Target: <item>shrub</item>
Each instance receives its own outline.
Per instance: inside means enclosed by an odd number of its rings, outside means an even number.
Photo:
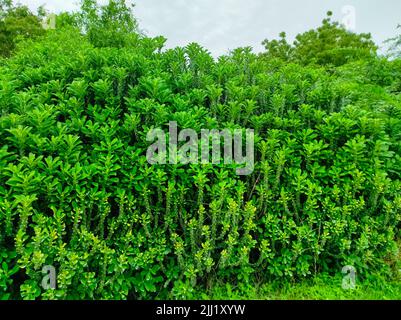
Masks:
[[[48,33],[41,41],[25,43],[13,58],[2,62],[0,74],[0,244],[1,252],[0,293],[4,298],[45,299],[116,299],[183,298],[191,296],[195,285],[205,289],[212,288],[217,281],[252,286],[256,281],[295,280],[309,278],[322,272],[336,274],[345,265],[353,265],[361,276],[376,272],[390,272],[396,255],[401,215],[400,154],[401,103],[393,87],[393,63],[383,60],[374,60],[380,67],[372,69],[370,60],[359,62],[359,71],[350,78],[353,68],[345,66],[332,72],[316,66],[305,66],[253,54],[248,48],[241,48],[216,60],[197,44],[161,51],[163,38],[138,37],[136,46],[97,46],[76,30],[67,28]],[[250,176],[237,176],[230,165],[150,165],[146,159],[146,133],[153,127],[167,128],[169,121],[177,121],[179,128],[255,128],[256,165]],[[47,265],[55,266],[57,273],[57,289],[45,291],[41,286],[42,268]],[[390,70],[384,75],[376,70]]]

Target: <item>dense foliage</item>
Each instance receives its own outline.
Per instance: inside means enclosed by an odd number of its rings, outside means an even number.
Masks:
[[[0,0],[0,56],[9,56],[14,50],[18,41],[27,38],[34,38],[44,34],[44,30],[41,21],[45,13],[41,7],[37,15],[31,12],[26,6],[18,5],[13,5],[12,0]]]
[[[331,21],[332,12],[327,12],[327,18],[323,20],[322,25],[315,30],[313,29],[301,34],[297,35],[296,39],[292,45],[287,42],[285,32],[281,32],[279,40],[270,40],[266,39],[263,43],[266,49],[265,55],[269,57],[277,57],[287,61],[293,61],[302,64],[308,64],[329,65],[337,67],[349,62],[357,60],[367,59],[375,55],[377,51],[377,47],[371,38],[371,34],[358,34],[347,31],[339,22]]]
[[[0,64],[0,298],[47,299],[112,299],[187,298],[195,286],[207,290],[222,282],[241,288],[278,279],[294,281],[323,273],[338,274],[344,265],[353,265],[361,276],[378,272],[389,276],[397,267],[399,225],[401,218],[401,62],[378,57],[367,40],[368,55],[342,55],[339,49],[330,57],[331,63],[305,63],[304,44],[290,60],[268,54],[255,55],[250,48],[240,48],[215,60],[208,51],[193,43],[183,48],[163,50],[164,38],[149,38],[135,32],[135,22],[121,29],[108,24],[101,39],[71,26],[48,31],[42,39],[21,43],[17,54]],[[250,176],[237,176],[230,165],[150,165],[146,159],[146,134],[152,128],[166,128],[173,119],[181,129],[255,128],[255,170]],[[51,264],[57,269],[57,289],[45,291],[41,286],[42,268]],[[343,29],[326,21],[323,28],[333,28],[341,34]],[[98,15],[92,28],[102,28]],[[355,34],[348,40],[359,43]]]

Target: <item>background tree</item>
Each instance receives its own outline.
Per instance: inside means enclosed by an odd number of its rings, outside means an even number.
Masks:
[[[0,0],[0,55],[3,56],[8,57],[15,48],[17,41],[26,38],[33,38],[42,35],[44,32],[41,22],[44,12],[42,8],[35,14],[29,10],[28,6],[14,5],[11,0]]]
[[[127,5],[126,0],[111,0],[105,5],[99,5],[96,0],[82,0],[80,13],[78,15],[79,23],[83,32],[86,33],[91,43],[98,47],[103,47],[107,46],[116,47],[123,47],[132,40],[137,38],[138,32],[138,25],[132,10],[135,5]]]
[[[286,32],[282,32],[279,34],[280,40],[275,40],[277,39],[271,40],[265,39],[262,43],[265,47],[268,55],[271,56],[283,59],[284,60],[289,60],[293,54],[294,50],[293,46],[287,42],[286,36]]]
[[[394,57],[401,57],[401,34],[397,36],[386,41],[386,42],[391,44],[389,51],[390,55]],[[401,24],[396,28],[401,29]]]
[[[320,27],[298,35],[292,45],[287,42],[285,33],[280,33],[280,40],[265,40],[263,43],[267,51],[267,56],[280,58],[286,60],[294,60],[304,65],[313,63],[320,65],[330,65],[339,66],[349,62],[366,58],[376,54],[377,47],[371,38],[371,34],[358,34],[348,31],[339,23],[331,20],[332,12],[328,12]]]

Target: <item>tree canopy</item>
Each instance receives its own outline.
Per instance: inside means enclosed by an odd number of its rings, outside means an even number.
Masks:
[[[17,5],[13,5],[12,0],[0,0],[0,56],[9,57],[15,48],[18,41],[25,38],[34,38],[43,34],[44,30],[41,23],[41,19],[43,18],[43,10],[39,10],[37,14],[32,13],[27,6]]]
[[[266,49],[266,55],[270,57],[277,57],[289,61],[294,61],[303,64],[311,64],[340,66],[352,61],[368,58],[377,53],[377,47],[371,38],[371,34],[358,34],[348,31],[338,21],[331,21],[332,13],[328,12],[320,27],[308,31],[297,35],[295,40],[292,45],[287,42],[285,33],[280,33],[280,40],[264,40],[263,43]]]
[[[88,38],[94,45],[99,47],[106,46],[121,47],[127,45],[131,41],[137,39],[138,25],[132,10],[135,5],[127,5],[124,0],[110,0],[106,5],[99,5],[96,0],[82,0],[81,5],[81,10],[77,17],[81,30],[87,34]]]

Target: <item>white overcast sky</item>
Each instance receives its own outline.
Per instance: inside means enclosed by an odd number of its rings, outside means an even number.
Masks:
[[[226,53],[231,49],[246,46],[251,46],[257,51],[262,50],[261,41],[266,38],[273,39],[282,31],[286,32],[292,40],[296,34],[318,26],[328,10],[333,11],[335,18],[340,21],[350,21],[355,27],[355,32],[370,32],[377,44],[381,45],[384,40],[394,36],[401,31],[396,29],[397,25],[401,23],[401,0],[274,0],[134,0],[136,6],[134,10],[140,26],[149,36],[164,35],[168,40],[167,47],[184,46],[191,42],[197,42],[205,47],[216,56]],[[25,4],[34,9],[43,4],[52,12],[76,10],[78,1],[74,0],[19,0],[20,3]],[[353,13],[348,8],[354,9],[356,19],[352,19]],[[108,0],[100,0],[102,4]]]

